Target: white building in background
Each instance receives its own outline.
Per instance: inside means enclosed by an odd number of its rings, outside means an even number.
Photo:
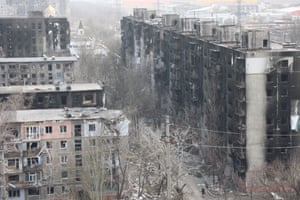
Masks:
[[[79,24],[78,28],[72,32],[71,39],[69,47],[71,54],[71,55],[76,56],[80,56],[80,54],[84,54],[85,53],[100,56],[107,56],[108,52],[108,50],[106,46],[94,38],[87,35],[86,34],[85,28],[82,21],[80,21]]]

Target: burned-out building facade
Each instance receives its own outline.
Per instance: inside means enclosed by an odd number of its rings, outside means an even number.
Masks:
[[[2,103],[10,99],[8,97],[19,97],[23,99],[22,104],[17,107],[20,109],[38,109],[71,108],[75,107],[79,108],[92,107],[101,108],[105,107],[105,97],[103,85],[96,83],[82,83],[78,84],[73,83],[73,84],[42,85],[30,86],[12,86],[0,87],[0,98]]]
[[[1,57],[40,57],[51,54],[51,56],[68,55],[68,45],[70,42],[70,36],[69,23],[66,18],[46,17],[45,18],[41,12],[33,12],[30,16],[21,18],[21,17],[4,18],[0,18],[0,37]]]
[[[110,110],[105,107],[105,101],[104,86],[99,83],[75,83],[75,67],[79,57],[70,55],[69,47],[70,39],[70,31],[68,19],[54,16],[62,16],[57,9],[58,6],[67,6],[68,0],[46,0],[23,1],[13,0],[5,2],[18,10],[17,14],[12,14],[0,19],[0,101],[3,106],[1,112],[1,129],[2,135],[0,145],[0,198],[13,200],[20,199],[34,200],[39,199],[85,199],[84,195],[95,193],[95,188],[101,187],[101,197],[106,198],[115,198],[118,187],[119,163],[118,158],[122,155],[118,149],[120,140],[126,145],[129,122],[121,110]],[[4,5],[0,9],[0,17],[3,12],[17,11],[13,9],[5,10],[4,2],[0,1]],[[39,8],[46,1],[45,18]],[[96,179],[96,183],[90,187],[95,176],[101,174],[101,178]],[[26,14],[28,10],[33,12]],[[50,2],[52,6],[48,6]]]
[[[199,134],[203,136],[213,132],[219,132],[221,137],[225,137],[228,153],[232,161],[235,174],[245,180],[248,171],[253,171],[262,167],[266,163],[279,158],[287,160],[297,142],[294,137],[298,115],[299,76],[297,73],[300,66],[299,60],[300,50],[294,47],[271,42],[269,30],[254,27],[250,28],[226,24],[218,25],[213,19],[181,18],[177,15],[169,15],[157,16],[151,11],[140,9],[132,16],[125,17],[121,20],[122,40],[122,56],[124,64],[128,66],[145,66],[153,70],[153,87],[162,99],[160,103],[170,99],[170,103],[161,103],[161,107],[168,114],[177,114],[189,112],[190,118],[186,119],[199,129]],[[200,146],[207,147],[200,140]]]

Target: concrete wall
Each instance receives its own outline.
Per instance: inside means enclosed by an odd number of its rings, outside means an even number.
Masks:
[[[264,55],[258,57],[248,57],[246,61],[246,92],[247,110],[246,127],[247,147],[246,151],[247,155],[248,171],[252,171],[260,168],[264,166],[265,162],[265,151],[266,123],[266,107],[267,103],[266,86],[266,80],[265,71],[269,64],[269,57]]]

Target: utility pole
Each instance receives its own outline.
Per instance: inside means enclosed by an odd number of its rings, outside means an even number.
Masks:
[[[166,151],[167,155],[167,200],[170,200],[171,198],[171,171],[170,167],[171,169],[170,153],[171,149],[170,138],[170,124],[169,117],[167,114],[166,119],[166,133],[167,149],[167,153]]]

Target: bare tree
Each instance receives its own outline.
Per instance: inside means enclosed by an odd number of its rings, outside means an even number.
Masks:
[[[4,155],[7,150],[16,151],[17,151],[14,145],[10,144],[15,138],[19,137],[18,132],[13,125],[13,124],[10,123],[12,118],[13,118],[17,109],[22,108],[24,104],[22,95],[12,95],[1,99],[0,108],[0,158],[2,162],[0,162],[0,171],[2,175],[0,179],[1,185],[1,193],[2,199],[6,199],[6,190],[7,184],[5,176],[5,170]]]
[[[126,186],[127,174],[127,168],[128,164],[126,156],[126,152],[128,151],[127,139],[123,138],[111,137],[106,137],[97,136],[93,137],[87,137],[82,140],[84,148],[82,150],[82,163],[83,167],[80,179],[81,180],[82,190],[85,198],[93,200],[102,200],[106,198],[106,196],[116,196],[117,200],[123,198],[123,193]]]
[[[270,198],[274,198],[279,196],[285,199],[290,200],[295,200],[300,198],[300,164],[299,166],[300,160],[297,156],[293,155],[289,161],[275,160],[272,162],[267,164],[264,169],[259,169],[248,174],[249,178],[247,178],[247,189],[250,194],[251,199],[255,199]]]
[[[130,156],[129,179],[130,191],[134,193],[138,196],[148,195],[152,197],[156,196],[161,199],[165,199],[167,190],[167,181],[170,181],[171,185],[171,189],[175,199],[179,199],[183,198],[184,190],[186,184],[183,178],[187,173],[187,168],[184,163],[185,149],[189,144],[185,143],[188,138],[189,128],[183,129],[176,129],[172,130],[169,138],[164,137],[162,133],[163,131],[159,129],[154,130],[140,121],[138,133],[139,132],[138,136],[132,138],[130,142]],[[171,143],[171,151],[168,153],[167,142]],[[167,180],[167,174],[170,173],[171,180]],[[168,163],[168,156],[170,156],[170,163]]]

